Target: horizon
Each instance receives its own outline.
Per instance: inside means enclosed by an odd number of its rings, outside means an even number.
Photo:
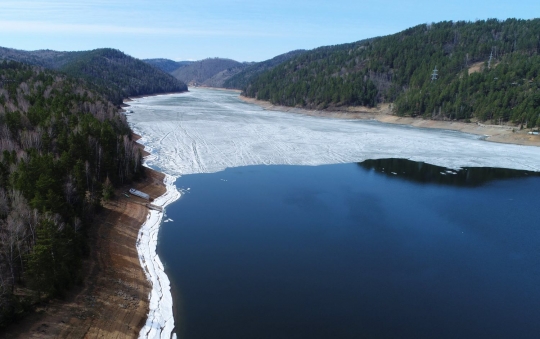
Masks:
[[[140,59],[164,58],[179,61],[194,61],[217,57],[231,59],[243,62],[254,62],[266,60],[287,52],[299,49],[309,50],[317,47],[355,42],[364,39],[393,34],[414,26],[445,21],[473,21],[491,19],[505,20],[511,18],[528,20],[535,18],[529,14],[540,12],[540,4],[527,1],[499,4],[484,0],[472,3],[461,0],[433,8],[433,4],[424,0],[409,4],[394,0],[357,2],[346,0],[330,3],[321,0],[288,2],[282,0],[253,3],[243,0],[235,0],[225,3],[215,0],[209,0],[196,3],[159,0],[153,2],[117,0],[107,1],[100,0],[84,3],[66,0],[46,1],[42,0],[14,1],[9,0],[0,4],[0,43],[2,47],[31,51],[35,50],[80,51],[101,48],[113,48]]]

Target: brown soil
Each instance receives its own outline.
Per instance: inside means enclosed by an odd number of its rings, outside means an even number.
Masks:
[[[133,196],[126,198],[122,193],[132,187],[144,191],[154,198],[164,194],[166,190],[163,181],[164,175],[147,168],[147,179],[118,190],[116,199],[104,205],[104,210],[100,212],[90,232],[90,257],[83,263],[84,279],[84,286],[75,290],[64,300],[54,300],[39,308],[37,312],[8,328],[6,332],[0,335],[3,338],[135,338],[146,321],[149,295],[151,287],[140,265],[136,244],[139,229],[147,218],[148,210],[142,199]]]
[[[472,64],[469,68],[468,71],[468,73],[469,75],[475,73],[481,72],[482,69],[484,64],[484,61],[483,61]]]
[[[456,121],[444,121],[407,117],[399,117],[391,113],[389,104],[384,104],[380,105],[376,108],[358,107],[342,107],[325,110],[311,110],[282,106],[277,106],[268,102],[240,96],[241,100],[258,105],[265,109],[322,117],[346,119],[358,119],[375,120],[386,123],[408,125],[424,128],[432,128],[439,129],[454,130],[477,135],[485,136],[487,141],[514,144],[536,146],[540,146],[540,135],[529,135],[527,130],[519,130],[519,126],[494,125],[490,125],[478,123],[468,123]]]
[[[135,141],[135,145],[140,149],[143,156],[144,157],[145,157],[151,154],[150,153],[144,149],[144,146],[136,142],[140,139],[141,139],[141,136],[134,133],[132,133],[132,140]]]

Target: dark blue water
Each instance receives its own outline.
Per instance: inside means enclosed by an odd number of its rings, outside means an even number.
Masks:
[[[191,190],[167,209],[167,217],[175,220],[162,225],[158,250],[174,286],[177,332],[180,338],[195,339],[214,338],[311,338],[539,338],[540,331],[540,178],[524,172],[488,169],[467,169],[451,175],[441,168],[402,160],[386,160],[354,164],[319,166],[257,166],[229,169],[221,173],[183,176],[177,182],[177,187]]]

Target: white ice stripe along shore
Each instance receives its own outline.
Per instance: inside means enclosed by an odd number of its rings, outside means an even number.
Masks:
[[[139,334],[139,338],[158,338],[165,339],[176,338],[176,335],[172,333],[174,329],[173,303],[169,280],[164,270],[164,267],[157,253],[158,232],[162,221],[163,213],[155,210],[149,210],[149,214],[146,221],[140,228],[137,241],[137,249],[140,262],[147,278],[152,283],[152,289],[149,296],[149,311],[146,323],[141,330]],[[165,207],[179,198],[180,195],[174,183],[177,178],[166,174],[164,181],[166,188],[166,193],[154,200],[152,204]],[[138,143],[145,144],[144,137]],[[146,147],[147,151],[152,152],[151,148]],[[150,155],[145,162],[151,159]]]

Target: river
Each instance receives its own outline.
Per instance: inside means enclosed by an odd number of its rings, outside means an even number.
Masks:
[[[189,93],[136,99],[129,121],[154,154],[147,164],[178,178],[176,184],[183,197],[169,207],[159,237],[158,252],[173,283],[176,331],[181,338],[291,338],[426,337],[525,337],[539,330],[534,320],[538,315],[538,216],[535,200],[540,190],[538,178],[518,172],[495,175],[489,168],[482,172],[471,169],[456,171],[459,167],[496,167],[538,171],[540,167],[540,148],[490,143],[471,135],[449,131],[427,130],[362,121],[336,120],[270,111],[240,101],[235,92],[195,89]],[[405,158],[410,160],[381,160],[375,164],[365,159]]]

